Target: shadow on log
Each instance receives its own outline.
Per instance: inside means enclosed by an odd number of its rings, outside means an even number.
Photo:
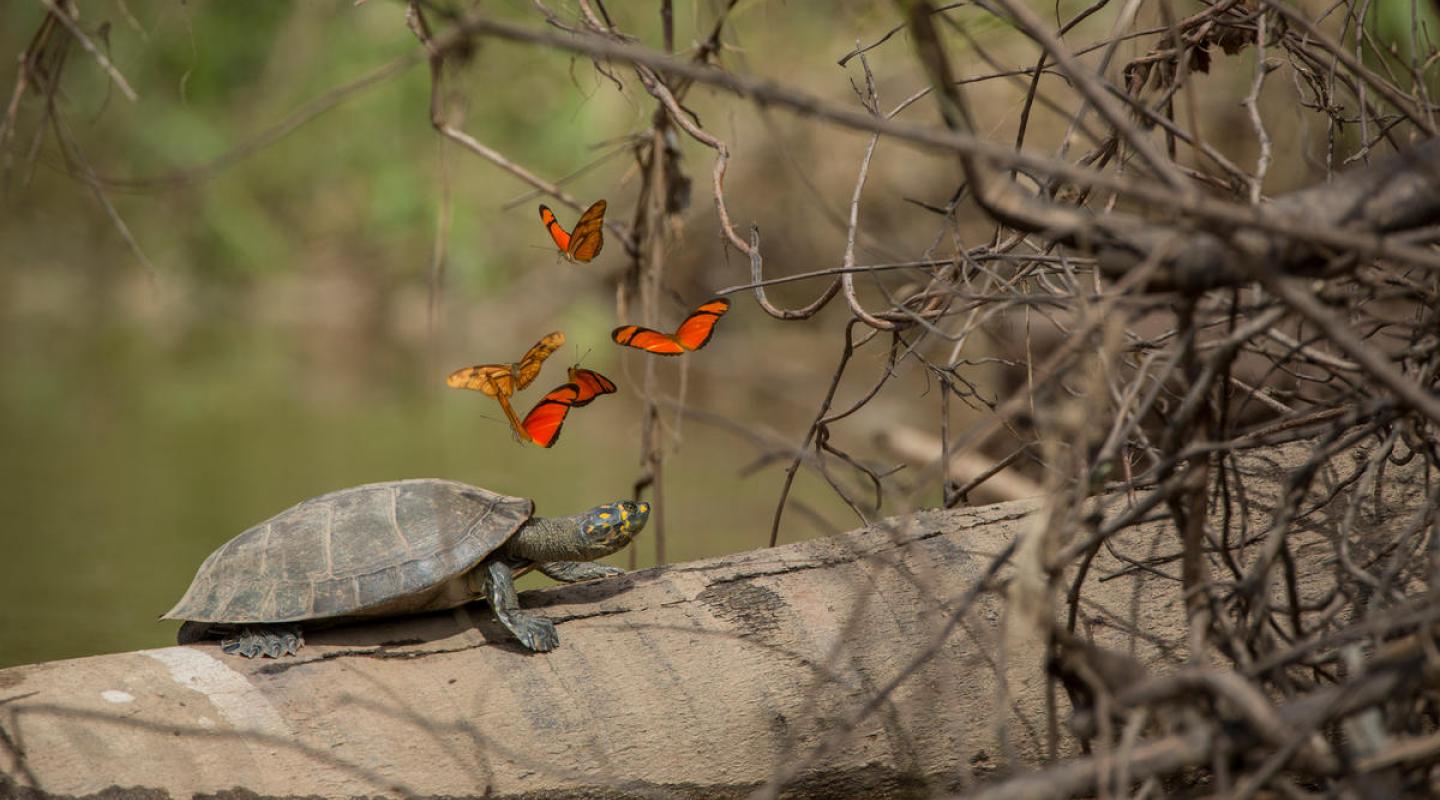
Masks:
[[[1051,796],[1094,791],[1095,757],[1078,757],[1036,773],[1052,747],[1043,636],[1004,628],[1006,561],[1041,499],[957,511],[919,512],[840,536],[639,572],[606,581],[527,592],[522,602],[557,621],[563,642],[556,652],[533,656],[512,643],[481,607],[312,632],[299,658],[246,661],[201,645],[93,657],[0,670],[0,796],[28,798],[335,797],[734,797],[755,793],[802,797],[924,796],[991,786],[997,796]],[[1089,568],[1109,578],[1088,583],[1080,617],[1085,637],[1156,677],[1114,691],[1187,691],[1208,685],[1184,660],[1185,609],[1163,567],[1139,569],[1102,552]],[[1303,445],[1242,457],[1252,530],[1264,531],[1284,493],[1283,475],[1309,453]],[[1139,743],[1132,778],[1162,774],[1211,755],[1210,739],[1194,730]],[[1325,596],[1335,570],[1301,538],[1291,542],[1305,595]],[[1424,499],[1423,486],[1392,472],[1378,526],[1393,523]],[[1160,554],[1178,547],[1168,522],[1138,524],[1121,537],[1129,548]],[[1071,716],[1064,691],[1054,691],[1058,722],[1077,728],[1104,723],[1086,708]],[[1271,699],[1262,695],[1239,700],[1240,714],[1272,715]],[[1303,535],[1324,543],[1327,520],[1316,517]],[[1125,497],[1098,499],[1101,514],[1120,513]],[[1069,734],[1057,738],[1059,756],[1077,756]]]

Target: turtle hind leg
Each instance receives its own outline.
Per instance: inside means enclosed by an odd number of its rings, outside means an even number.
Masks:
[[[177,645],[186,645],[201,642],[215,637],[216,631],[211,623],[188,621],[184,621],[177,632],[176,641]]]
[[[548,562],[537,562],[536,566],[545,575],[555,580],[568,583],[604,578],[624,574],[626,570],[615,566],[592,562],[566,561],[552,561]]]
[[[221,641],[221,648],[223,652],[251,658],[262,656],[276,658],[282,655],[295,655],[304,642],[300,626],[292,624],[268,624],[266,625],[247,625],[238,627],[231,636]]]
[[[559,642],[554,623],[543,617],[525,612],[520,608],[511,567],[498,558],[486,564],[487,596],[493,610],[500,622],[516,636],[523,646],[534,652],[545,652],[555,649]]]

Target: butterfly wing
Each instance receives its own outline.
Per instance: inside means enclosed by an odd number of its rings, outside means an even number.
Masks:
[[[612,331],[612,338],[616,343],[660,355],[673,356],[701,348],[710,340],[717,322],[729,309],[731,303],[725,298],[715,298],[700,305],[682,322],[673,335],[666,334],[636,325],[621,326]]]
[[[495,397],[508,396],[515,392],[514,378],[510,365],[489,364],[462,368],[451,373],[446,380],[447,386],[482,392],[489,396]]]
[[[568,245],[563,248],[571,261],[589,262],[599,253],[603,245],[603,219],[608,203],[602,199],[592,204],[580,217],[570,235]]]
[[[599,395],[613,393],[617,391],[616,385],[606,377],[594,371],[577,367],[571,367],[568,372],[569,381],[576,386],[579,393],[572,405],[577,407],[586,405]]]
[[[509,402],[509,397],[515,392],[515,381],[510,365],[479,365],[454,371],[447,378],[447,386],[480,391],[487,395],[496,399],[517,437],[524,438],[521,423]]]
[[[682,354],[687,351],[671,336],[645,327],[634,325],[625,325],[612,330],[612,340],[621,345],[631,347],[659,355],[673,356]]]
[[[549,448],[556,442],[565,418],[581,391],[575,384],[566,383],[550,391],[528,412],[521,425],[525,435],[538,446]]]
[[[710,340],[717,322],[729,309],[731,303],[725,298],[715,298],[702,304],[679,325],[673,338],[687,350],[698,350]]]
[[[555,331],[545,336],[527,351],[520,361],[516,363],[515,377],[518,388],[522,389],[528,386],[540,372],[544,360],[565,343],[565,334],[560,331]]]
[[[551,236],[554,242],[561,252],[567,253],[572,239],[571,234],[566,232],[560,225],[552,211],[546,206],[542,204],[538,206],[540,217],[542,222]]]

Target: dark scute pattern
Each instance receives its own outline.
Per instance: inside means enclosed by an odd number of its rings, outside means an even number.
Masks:
[[[337,578],[316,581],[314,592],[314,604],[311,611],[315,617],[336,616],[350,611],[363,605],[357,591],[357,584],[354,578]]]
[[[244,609],[263,608],[268,601],[268,587],[265,582],[256,581],[246,582],[241,581],[232,585],[233,591],[224,600],[224,607],[226,611],[244,613]]]
[[[302,585],[296,585],[276,593],[272,611],[267,613],[274,618],[268,621],[287,621],[306,618],[310,616],[312,594],[313,590],[308,582]],[[237,616],[245,612],[239,607],[235,607],[234,612]],[[251,620],[236,619],[232,621],[249,621]]]
[[[263,560],[267,562],[264,574],[267,578],[287,583],[306,583],[312,575],[325,573],[326,567],[323,546],[323,538],[331,516],[324,506],[306,503],[295,507],[291,513],[272,518],[268,547],[258,536],[245,543],[245,563],[257,565]],[[283,547],[277,546],[281,542],[285,543]],[[335,518],[342,519],[337,512]]]
[[[342,490],[307,500],[245,531],[212,553],[200,568],[186,595],[165,617],[206,622],[281,622],[364,613],[368,609],[392,605],[397,598],[418,596],[472,567],[514,534],[533,513],[532,501],[498,494],[453,481],[424,479],[373,484]]]
[[[401,585],[399,570],[396,566],[373,573],[357,577],[359,597],[394,597],[401,593]]]
[[[404,563],[399,568],[402,587],[422,587],[432,585],[448,576],[436,574],[442,571],[441,566],[435,559],[426,559]]]

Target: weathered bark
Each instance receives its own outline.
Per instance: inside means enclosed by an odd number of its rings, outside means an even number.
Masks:
[[[509,796],[739,796],[777,779],[788,796],[900,796],[963,788],[1036,763],[1046,754],[1046,698],[1042,643],[1032,635],[1002,636],[1002,599],[980,588],[1040,502],[1031,500],[952,512],[921,512],[846,535],[641,572],[611,580],[526,593],[521,601],[558,621],[562,647],[544,656],[520,651],[481,607],[313,632],[300,658],[248,661],[223,655],[209,645],[100,656],[0,670],[0,796],[10,797]],[[1156,673],[1184,658],[1185,625],[1175,586],[1100,555],[1090,569],[1119,577],[1088,583],[1083,616],[1094,640],[1135,654]],[[1252,521],[1261,525],[1274,509],[1284,465],[1304,458],[1304,447],[1244,460]],[[1171,552],[1178,541],[1166,523],[1152,523],[1127,532],[1131,545]],[[1421,491],[1393,473],[1387,502],[1396,520]],[[1301,548],[1295,558],[1318,593],[1332,571]],[[1106,619],[1136,620],[1146,636],[1126,639]],[[1319,542],[1327,521],[1308,522]]]

